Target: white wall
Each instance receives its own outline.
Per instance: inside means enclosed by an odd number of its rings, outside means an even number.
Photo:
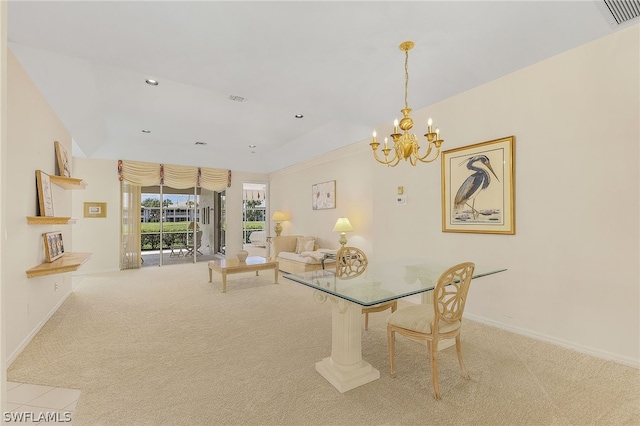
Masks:
[[[339,248],[339,233],[332,231],[337,219],[341,217],[348,217],[355,231],[347,233],[349,244],[358,246],[368,253],[372,252],[372,217],[374,213],[372,206],[373,193],[372,174],[375,170],[362,158],[368,153],[363,154],[360,146],[354,145],[333,152],[313,161],[302,163],[271,174],[270,179],[271,188],[269,203],[271,211],[280,210],[289,215],[289,221],[283,222],[283,235],[302,235],[316,237],[318,245],[324,248]],[[336,180],[336,209],[312,210],[312,184]],[[275,222],[268,228],[273,229]]]
[[[32,278],[27,279],[25,271],[45,261],[42,232],[62,231],[66,251],[73,251],[72,225],[28,225],[25,217],[37,215],[37,195],[35,181],[35,171],[39,169],[51,175],[55,174],[56,159],[53,141],[60,141],[67,151],[71,153],[71,136],[49,106],[19,63],[9,50],[7,63],[8,71],[7,105],[8,115],[7,137],[5,177],[10,178],[2,192],[3,207],[6,203],[4,230],[6,234],[4,247],[12,247],[2,252],[3,296],[5,317],[10,325],[6,330],[6,348],[9,363],[33,336],[71,292],[71,273]],[[57,216],[71,216],[72,192],[52,184],[54,212]]]
[[[119,270],[120,236],[120,186],[117,171],[117,160],[99,160],[73,157],[73,176],[81,177],[87,183],[87,187],[83,190],[73,192],[72,212],[76,222],[73,226],[73,245],[75,251],[92,253],[91,259],[80,268],[73,276],[92,273]],[[84,218],[84,202],[107,202],[107,218]]]
[[[7,2],[1,2],[0,5],[0,194],[6,194],[6,152],[8,143],[7,134],[7,56]],[[6,372],[7,368],[6,349],[6,335],[7,331],[6,310],[4,307],[6,300],[4,288],[5,278],[5,263],[3,255],[4,251],[4,235],[6,228],[5,220],[7,203],[4,201],[6,197],[0,197],[0,316],[0,412],[4,413],[6,409]]]
[[[446,150],[515,134],[516,236],[445,233],[441,232],[441,167],[439,162],[412,167],[403,163],[392,169],[374,162],[367,140],[309,163],[272,174],[271,180],[271,208],[289,211],[292,218],[284,232],[288,234],[317,235],[327,240],[338,239],[330,231],[338,215],[362,215],[355,223],[350,243],[361,247],[375,259],[417,255],[449,261],[467,260],[508,268],[507,272],[474,281],[466,311],[469,317],[602,357],[638,367],[640,358],[639,275],[639,183],[638,168],[640,132],[639,29],[636,25],[411,114],[416,123],[424,123],[430,115],[441,128]],[[337,210],[310,211],[310,184],[337,179]],[[398,185],[404,186],[408,204],[396,206],[395,197]],[[390,124],[378,127],[378,135],[390,133]]]

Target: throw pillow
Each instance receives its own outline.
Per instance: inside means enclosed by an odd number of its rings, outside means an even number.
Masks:
[[[305,243],[302,251],[313,251],[314,249],[315,243],[315,239],[311,240],[310,240]]]
[[[295,253],[299,255],[302,251],[306,251],[304,250],[305,244],[309,241],[315,241],[315,237],[298,237],[296,242],[296,246]]]

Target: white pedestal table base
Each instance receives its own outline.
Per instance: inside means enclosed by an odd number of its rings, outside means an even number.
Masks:
[[[380,373],[367,362],[362,360],[361,347],[362,319],[362,307],[346,300],[331,296],[321,292],[316,292],[315,296],[318,301],[323,302],[328,298],[332,303],[332,347],[331,356],[316,363],[316,370],[339,391],[342,393],[380,378]]]

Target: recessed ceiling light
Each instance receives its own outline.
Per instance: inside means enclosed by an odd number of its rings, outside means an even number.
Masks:
[[[301,114],[297,114],[296,113],[295,118],[303,118],[303,115]]]
[[[151,133],[151,131],[149,130],[144,129],[140,131],[144,132],[142,133]]]
[[[147,78],[146,83],[150,85],[156,86],[160,83],[156,80],[150,79],[148,79]]]
[[[205,142],[197,141],[196,140],[195,145],[200,145],[204,146],[208,144]]]
[[[256,145],[252,145],[254,144],[248,146],[251,148],[256,148]]]

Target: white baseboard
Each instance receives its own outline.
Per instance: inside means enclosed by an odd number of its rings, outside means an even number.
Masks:
[[[538,340],[543,341],[581,353],[603,359],[613,361],[617,363],[630,366],[636,368],[640,368],[640,360],[622,356],[594,348],[578,344],[541,333],[534,332],[530,330],[512,326],[482,317],[471,314],[465,314],[464,318],[480,323],[528,337]]]
[[[69,290],[60,300],[27,336],[15,350],[14,352],[10,354],[7,358],[7,368],[11,366],[11,365],[47,322],[59,308],[70,295],[74,290]]]
[[[594,348],[578,344],[541,333],[534,332],[530,330],[509,325],[492,320],[472,314],[465,313],[464,318],[490,326],[538,340],[543,341],[581,353],[636,368],[640,368],[640,360],[622,356]],[[404,298],[406,301],[417,304],[422,303],[420,294]]]

